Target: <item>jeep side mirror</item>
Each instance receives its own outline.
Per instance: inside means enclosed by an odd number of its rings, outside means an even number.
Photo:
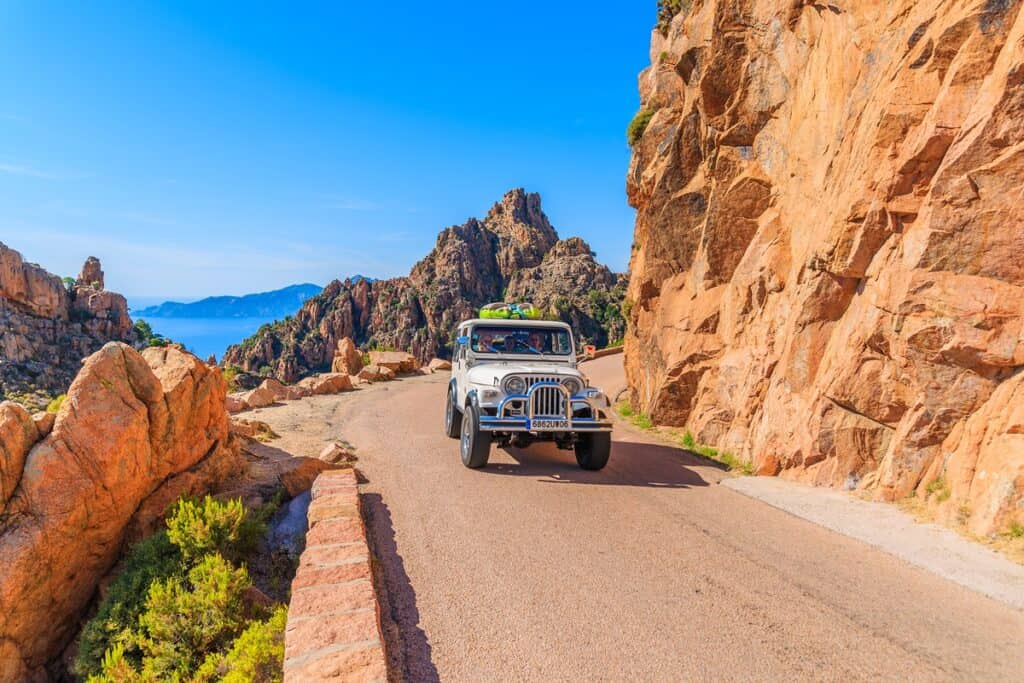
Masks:
[[[457,344],[461,345],[462,346],[468,345],[469,341],[469,337],[467,336],[459,336],[456,340]]]

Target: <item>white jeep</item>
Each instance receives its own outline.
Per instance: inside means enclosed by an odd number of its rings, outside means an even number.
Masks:
[[[559,448],[574,450],[579,467],[588,470],[601,470],[610,456],[612,423],[608,414],[610,402],[600,389],[589,387],[586,378],[577,368],[574,341],[570,326],[561,322],[530,320],[472,319],[459,324],[445,414],[445,429],[448,436],[459,439],[462,463],[469,468],[481,468],[487,464],[492,443],[523,448],[536,441],[553,441]]]

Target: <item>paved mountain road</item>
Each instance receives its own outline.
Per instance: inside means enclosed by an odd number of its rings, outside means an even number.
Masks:
[[[1024,668],[1024,614],[911,566],[876,549],[801,520],[717,484],[725,474],[698,459],[656,443],[631,427],[617,425],[611,463],[601,473],[579,471],[571,454],[542,444],[523,451],[493,449],[489,468],[475,472],[460,465],[456,441],[443,436],[442,421],[446,374],[394,382],[335,397],[318,397],[258,414],[286,436],[277,445],[299,455],[317,451],[326,439],[344,436],[357,447],[370,528],[387,592],[386,615],[393,668],[410,681],[698,680],[1020,680]],[[622,386],[621,355],[584,365],[596,385]]]

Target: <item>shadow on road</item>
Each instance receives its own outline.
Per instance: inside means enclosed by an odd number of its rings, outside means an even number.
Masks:
[[[665,488],[685,488],[709,486],[708,482],[692,468],[696,466],[708,466],[704,461],[684,451],[656,444],[614,441],[610,462],[603,470],[595,472],[580,470],[571,451],[559,451],[551,443],[535,444],[526,450],[510,447],[502,449],[515,460],[516,464],[492,462],[484,472],[503,475],[545,477],[542,481],[552,483]]]
[[[364,494],[362,498],[363,510],[372,551],[378,561],[374,567],[374,580],[381,603],[382,620],[389,671],[396,680],[432,683],[441,680],[431,658],[431,648],[427,636],[419,626],[420,616],[416,603],[416,595],[397,549],[390,511],[379,494]]]

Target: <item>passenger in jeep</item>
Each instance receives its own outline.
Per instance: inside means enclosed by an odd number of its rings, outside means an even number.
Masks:
[[[483,331],[479,334],[477,346],[474,350],[478,352],[483,352],[498,353],[497,349],[493,347],[494,339],[493,333],[489,331]]]

